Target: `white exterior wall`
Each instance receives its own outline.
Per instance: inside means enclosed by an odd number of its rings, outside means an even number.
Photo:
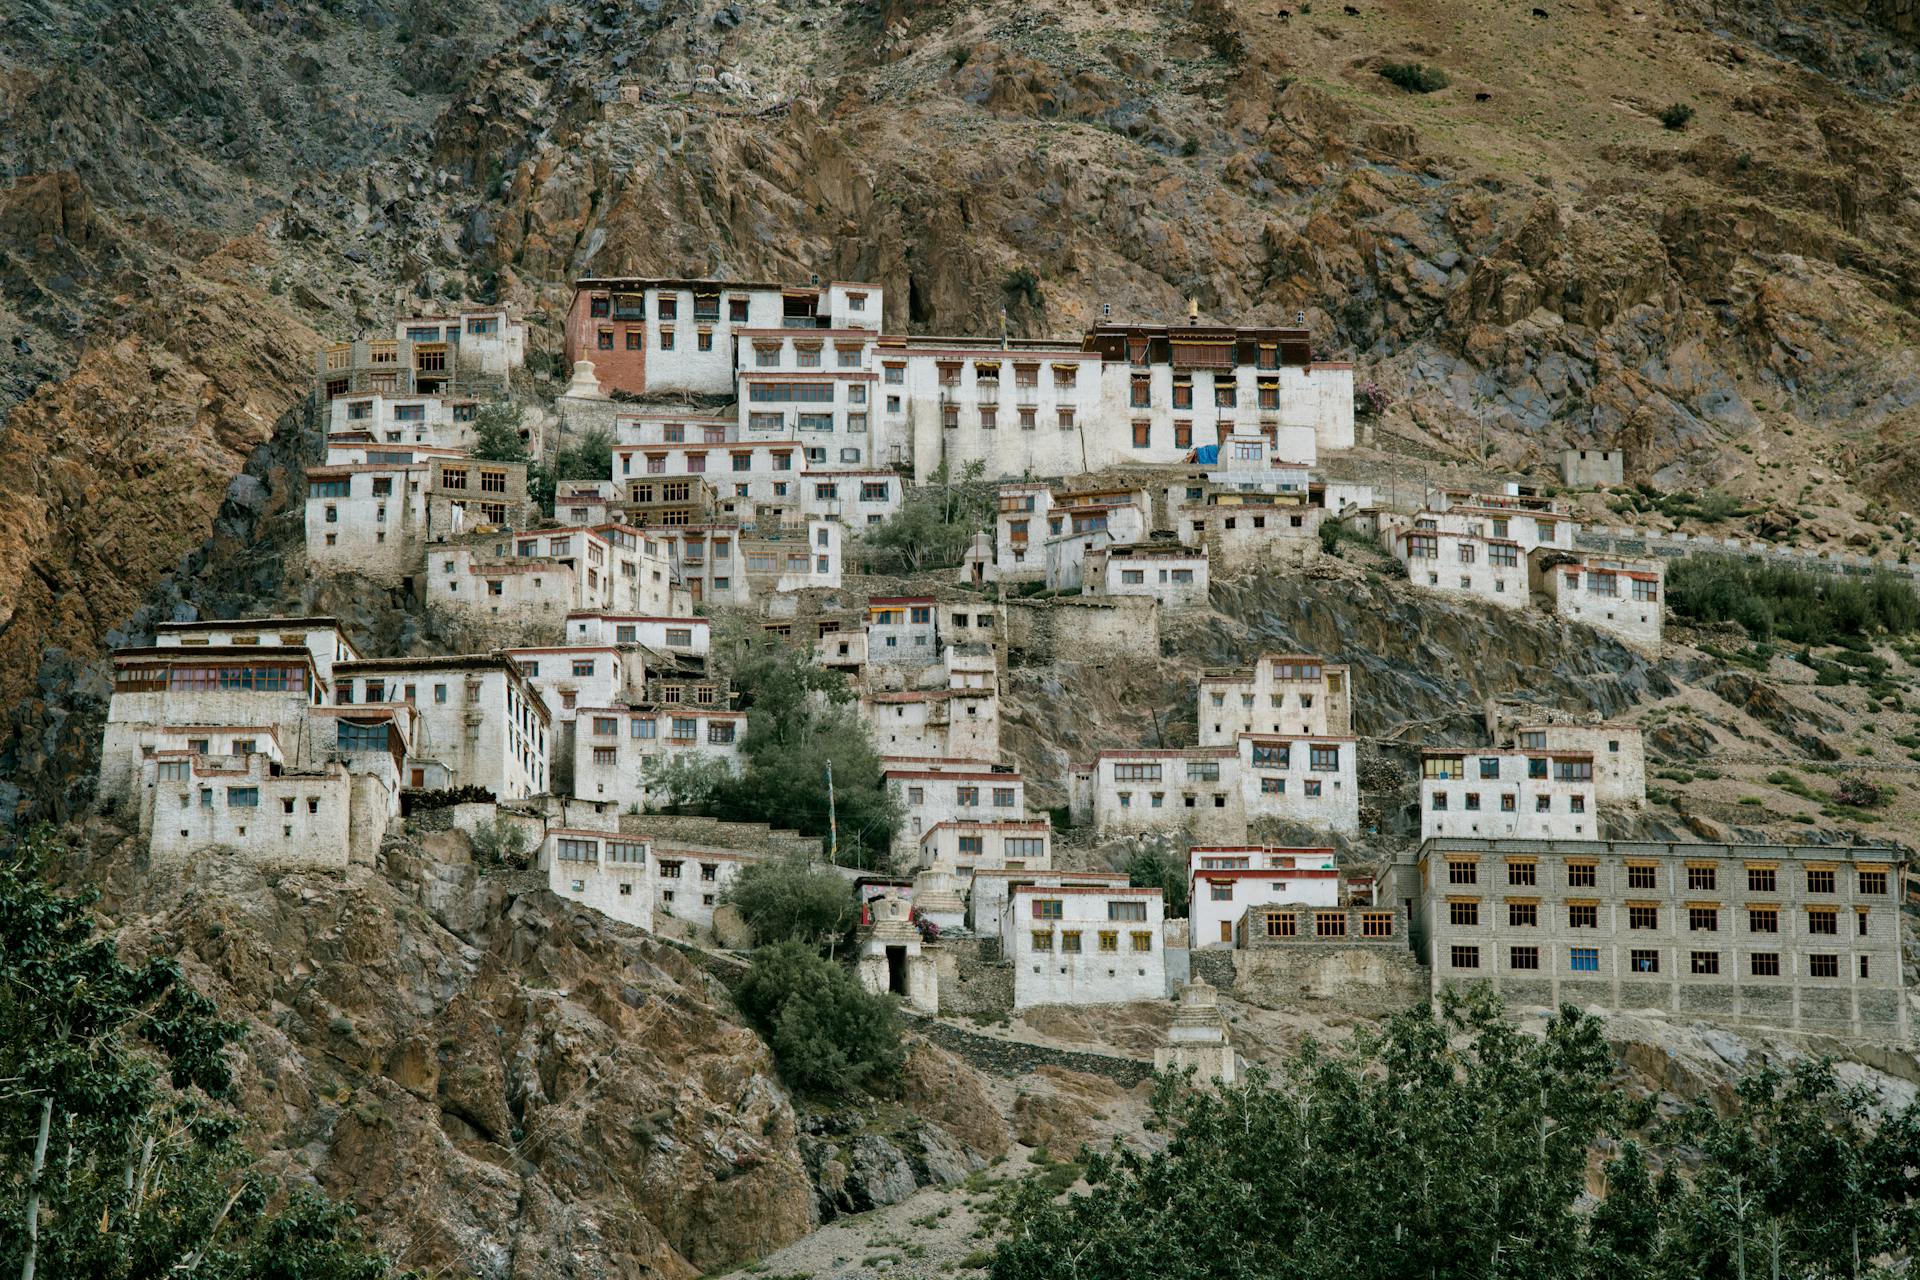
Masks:
[[[424,463],[356,466],[348,476],[309,477],[309,495],[305,503],[305,545],[308,563],[323,573],[348,573],[388,581],[418,573],[430,531],[423,485],[428,468]],[[315,484],[345,479],[350,490],[346,496],[314,496]],[[387,494],[374,493],[384,480]]]
[[[885,774],[887,785],[900,802],[902,819],[895,837],[895,852],[906,857],[916,854],[920,836],[938,823],[966,820],[996,820],[1025,817],[1024,780],[1019,774],[991,772],[973,761],[959,761],[945,768],[889,768]]]
[[[371,435],[375,448],[404,444],[470,452],[476,444],[477,400],[432,396],[388,396],[374,392],[338,397],[329,402],[328,436],[365,431]]]
[[[697,477],[715,487],[717,503],[749,501],[759,519],[782,521],[796,520],[803,511],[806,442],[792,438],[739,440],[737,428],[730,425],[725,429],[731,438],[727,442],[658,443],[616,448],[611,457],[612,479],[623,495],[630,480]],[[694,426],[688,425],[687,434],[697,434]]]
[[[1449,761],[1457,773],[1446,777],[1422,776],[1420,791],[1422,839],[1448,837],[1591,840],[1599,833],[1594,781],[1564,781],[1555,777],[1558,762],[1549,760],[1548,777],[1529,777],[1528,761],[1543,757],[1485,752],[1461,757],[1429,757],[1423,764],[1423,775],[1439,761]],[[1496,761],[1498,777],[1483,777],[1481,761]],[[1507,797],[1512,799],[1512,809],[1502,808]],[[1477,797],[1477,808],[1469,807]]]
[[[506,308],[467,308],[454,315],[401,318],[394,325],[395,341],[446,341],[454,345],[458,365],[501,377],[524,364],[527,334],[525,323],[514,319]],[[437,336],[427,336],[425,329],[437,329]]]
[[[584,611],[665,615],[672,610],[674,573],[666,556],[647,552],[658,544],[635,533],[610,529],[607,534],[580,528],[560,528],[469,543],[436,545],[428,552],[427,599],[429,606],[479,619],[528,624],[561,624],[566,615]],[[616,545],[615,537],[632,545]]]
[[[997,691],[991,688],[961,689],[862,694],[857,705],[878,749],[883,756],[921,756],[988,761],[998,758],[1000,707]]]
[[[1646,775],[1643,733],[1637,725],[1605,722],[1591,725],[1554,724],[1517,727],[1515,738],[1518,746],[1552,753],[1587,754],[1593,757],[1595,798],[1601,804],[1643,805],[1645,801]]]
[[[919,867],[949,871],[968,880],[978,871],[1045,871],[1051,868],[1052,835],[1051,824],[1043,819],[1006,822],[967,822],[941,823],[921,836]],[[978,847],[961,848],[964,840],[978,841]],[[1033,841],[1039,841],[1037,852],[1032,846]]]
[[[1291,903],[1328,907],[1340,905],[1340,879],[1332,850],[1290,850],[1258,847],[1228,848],[1195,846],[1190,852],[1189,945],[1194,949],[1233,947],[1233,927],[1249,906]]]
[[[1114,542],[1113,535],[1105,529],[1076,533],[1069,533],[1047,538],[1044,544],[1044,580],[1048,590],[1063,591],[1081,590],[1085,583],[1085,563],[1089,553],[1105,548]]]
[[[1182,542],[1217,550],[1220,568],[1225,571],[1273,562],[1279,556],[1318,546],[1319,530],[1329,513],[1323,507],[1223,503],[1180,507],[1175,524]]]
[[[1045,888],[1023,885],[1014,889],[1009,902],[1006,954],[1013,964],[1015,1010],[1041,1005],[1086,1005],[1165,999],[1167,992],[1162,929],[1165,905],[1159,889]],[[1109,919],[1111,906],[1145,904],[1145,921]],[[1061,917],[1043,920],[1034,915],[1035,902],[1061,902]],[[1101,951],[1101,933],[1114,934],[1115,951]],[[1079,951],[1067,951],[1068,934],[1079,933]],[[1045,949],[1039,945],[1040,937],[1049,939]]]
[[[1624,452],[1619,449],[1569,448],[1563,452],[1561,467],[1564,482],[1571,487],[1601,487],[1620,486],[1624,481]]]
[[[162,623],[155,626],[154,647],[190,649],[204,645],[217,647],[254,644],[268,646],[305,647],[312,656],[315,667],[322,682],[330,682],[335,661],[353,661],[360,655],[335,622],[323,619],[280,619],[268,618],[218,622]]]
[[[868,366],[865,354],[859,367],[835,368],[837,350],[833,336],[802,339],[823,342],[820,368],[796,368],[792,339],[786,339],[780,367],[745,367],[739,371],[739,427],[744,439],[790,438],[809,465],[822,468],[870,466],[885,460],[873,456],[873,412],[879,378]],[[797,384],[828,387],[823,399],[799,400],[776,389]],[[755,357],[753,345],[743,342],[743,356],[750,361]]]
[[[189,778],[153,780],[149,853],[155,863],[218,861],[229,853],[238,861],[265,867],[345,868],[352,854],[353,780],[344,767],[335,764],[313,773],[272,775],[265,755],[254,755],[238,768],[214,767],[241,762],[203,757],[192,763]],[[158,760],[144,763],[146,777],[152,781]],[[242,805],[234,802],[249,793],[256,803]]]
[[[712,322],[695,320],[694,289],[655,285],[645,289],[646,386],[649,392],[687,391],[715,395],[731,394],[734,389],[736,329],[775,328],[782,323],[783,297],[781,289],[721,287],[716,318]],[[731,300],[745,299],[748,317],[744,324],[731,320]],[[663,295],[676,299],[676,315],[662,322],[659,303]],[[703,325],[711,330],[712,340],[709,351],[699,351],[698,332]],[[662,348],[662,329],[674,330],[675,340],[672,350]]]
[[[570,648],[521,648],[504,651],[519,664],[527,681],[539,693],[556,724],[574,721],[578,707],[607,707],[644,688],[644,669],[630,672],[618,649],[610,647],[574,647]]]
[[[1392,533],[1392,553],[1407,566],[1410,580],[1417,587],[1442,593],[1471,596],[1503,608],[1518,609],[1527,607],[1531,600],[1524,553],[1507,543],[1505,548],[1519,558],[1515,564],[1494,564],[1493,555],[1502,544],[1489,543],[1485,538],[1443,531],[1416,530]],[[1434,539],[1435,555],[1415,555],[1419,537]]]
[[[1664,566],[1658,560],[1608,561],[1595,560],[1584,564],[1563,564],[1544,569],[1537,576],[1557,615],[1570,622],[1583,624],[1613,635],[1632,648],[1658,656],[1662,646],[1664,613]]]
[[[1167,607],[1203,606],[1208,602],[1210,585],[1209,562],[1206,553],[1180,556],[1158,553],[1145,556],[1118,555],[1113,548],[1094,552],[1087,561],[1088,580],[1085,586],[1089,594],[1108,596],[1147,596]]]
[[[555,828],[548,831],[541,852],[552,893],[594,909],[612,919],[650,932],[654,927],[654,885],[652,876],[651,843],[644,837],[607,832]]]
[[[413,687],[412,703],[420,718],[408,759],[437,763],[447,769],[452,786],[475,785],[489,789],[501,801],[547,793],[549,782],[550,725],[542,704],[523,681],[512,679],[492,661],[467,668],[408,668],[403,664],[382,662],[374,672],[344,668],[336,691],[335,704],[366,704],[369,680],[384,681],[387,698]]]
[[[881,394],[889,445],[896,438],[907,442],[903,456],[876,459],[883,462],[912,461],[914,481],[924,483],[944,460],[955,477],[971,462],[981,462],[989,478],[1030,475],[1057,476],[1089,472],[1107,464],[1099,450],[1088,447],[1099,431],[1102,390],[1099,355],[1071,349],[1006,351],[997,346],[940,345],[937,338],[920,345],[910,342],[903,354],[883,349]],[[1016,364],[1038,364],[1037,385],[1026,390],[1017,386]],[[958,384],[942,387],[939,366],[957,362],[961,365]],[[905,362],[903,383],[887,384],[884,365],[890,360]],[[955,428],[944,428],[943,405],[950,403],[958,409]],[[999,367],[999,380],[980,378],[976,362]],[[989,405],[996,411],[995,427],[983,428],[980,408]],[[1034,428],[1022,428],[1020,410],[1024,404],[1034,408]],[[1054,380],[1055,364],[1075,368],[1071,379]],[[1060,409],[1070,410],[1070,426],[1060,427]],[[890,408],[897,398],[905,415],[897,418]]]
[[[1104,753],[1096,760],[1085,790],[1092,824],[1098,832],[1172,831],[1187,828],[1216,832],[1245,831],[1245,812],[1239,782],[1239,760],[1227,747],[1194,749]]]
[[[703,657],[710,652],[711,620],[698,617],[674,617],[596,612],[582,612],[568,616],[566,633],[570,644],[598,647],[638,644],[657,651]]]
[[[573,794],[579,799],[614,803],[624,810],[636,808],[644,811],[652,805],[645,772],[649,761],[685,755],[723,759],[736,774],[740,767],[740,747],[746,735],[747,713],[715,707],[686,705],[667,707],[584,707],[577,710],[573,772]],[[604,732],[604,720],[613,720],[613,733]],[[693,731],[676,735],[676,730],[687,728]]]
[[[651,857],[652,877],[655,888],[655,913],[711,928],[714,912],[728,889],[748,865],[761,859],[745,853],[699,848],[656,846]]]
[[[933,665],[940,659],[936,603],[931,597],[910,599],[882,604],[870,602],[865,630],[868,661],[875,665]],[[884,611],[898,612],[901,616],[900,622],[874,621]]]
[[[263,726],[287,745],[301,740],[309,707],[316,696],[314,691],[168,690],[132,692],[116,690],[111,696],[103,737],[97,794],[101,800],[135,804],[139,796],[141,762],[146,749],[168,747],[184,730],[170,727]],[[192,738],[211,737],[208,733],[194,732]]]
[[[1242,735],[1238,741],[1242,802],[1247,821],[1274,819],[1305,824],[1344,835],[1358,835],[1357,742],[1351,737],[1321,736],[1288,739],[1261,735]],[[1277,762],[1261,762],[1262,748],[1278,751]],[[1316,754],[1333,757],[1328,763],[1315,763]]]
[[[1104,872],[1081,872],[981,869],[976,871],[967,893],[969,925],[977,935],[998,937],[1002,940],[1003,956],[1009,954],[1012,920],[1008,911],[1010,895],[1017,886],[1026,885],[1049,887],[1072,886],[1111,888],[1128,888],[1128,877],[1122,873]]]
[[[1550,548],[1572,552],[1580,526],[1578,522],[1554,509],[1515,504],[1502,504],[1500,499],[1442,491],[1434,497],[1434,509],[1420,513],[1418,519],[1432,522],[1440,531],[1465,534],[1495,541],[1512,541],[1520,546],[1523,557],[1537,548]]]
[[[998,582],[1043,581],[1048,575],[1046,548],[1049,539],[1046,522],[1053,502],[1051,487],[1043,483],[1024,483],[1001,486],[998,491],[995,531],[995,574]],[[1022,527],[1021,536],[1016,540],[1015,527]]]
[[[890,471],[848,470],[810,467],[804,475],[801,486],[801,511],[806,517],[832,519],[849,529],[859,531],[879,524],[898,511],[904,499],[905,486],[900,476]]]
[[[1318,736],[1351,734],[1351,671],[1345,664],[1329,664],[1309,655],[1266,654],[1253,668],[1231,676],[1203,676],[1197,696],[1198,743],[1203,746],[1230,745],[1243,734]],[[1318,667],[1317,677],[1300,679],[1295,673],[1308,666]]]
[[[1343,362],[1318,362],[1305,367],[1289,366],[1280,369],[1280,420],[1282,427],[1299,427],[1312,430],[1318,451],[1348,450],[1354,447],[1354,372],[1351,364]]]

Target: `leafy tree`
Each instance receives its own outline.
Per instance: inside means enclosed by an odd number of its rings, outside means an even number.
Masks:
[[[368,1248],[351,1226],[351,1210],[306,1190],[284,1190],[275,1178],[256,1168],[238,1137],[241,1121],[227,1102],[233,1085],[228,1050],[242,1033],[184,980],[173,961],[157,957],[133,967],[122,960],[112,939],[97,933],[92,894],[64,896],[43,883],[41,869],[66,851],[44,827],[28,835],[0,875],[0,1196],[0,1271],[23,1276],[125,1278],[186,1274],[210,1278],[285,1277],[291,1280],[376,1280],[389,1274],[388,1262]]]
[[[508,400],[493,400],[479,407],[476,413],[474,456],[480,460],[500,462],[526,462],[529,455],[521,435],[524,416],[524,407]]]
[[[845,865],[874,866],[887,854],[899,806],[882,783],[882,760],[851,704],[854,695],[842,677],[813,665],[804,653],[766,638],[739,633],[734,639],[733,675],[748,714],[741,773],[734,775],[720,761],[651,766],[646,778],[656,806],[738,821],[763,822],[826,838],[837,828],[838,848],[828,852]],[[829,765],[835,788],[830,816],[827,779]]]
[[[1217,1094],[1184,1092],[1164,1078],[1154,1096],[1154,1123],[1169,1133],[1163,1149],[1091,1156],[1088,1193],[1059,1203],[1039,1184],[1020,1187],[990,1271],[995,1280],[1153,1276],[1165,1280],[1447,1277],[1510,1280],[1727,1280],[1908,1275],[1920,1227],[1920,1107],[1910,1105],[1873,1125],[1868,1092],[1839,1085],[1828,1063],[1802,1063],[1786,1074],[1767,1067],[1744,1080],[1725,1114],[1705,1099],[1653,1131],[1668,1159],[1658,1174],[1640,1143],[1625,1140],[1601,1167],[1607,1184],[1599,1205],[1583,1210],[1587,1170],[1602,1141],[1649,1121],[1651,1108],[1610,1087],[1613,1058],[1600,1020],[1565,1006],[1536,1038],[1503,1021],[1498,1003],[1482,988],[1404,1013],[1332,1054],[1308,1043],[1276,1078],[1261,1072]]]
[[[797,941],[830,953],[850,934],[859,914],[851,886],[839,873],[813,867],[802,857],[755,863],[745,868],[727,891],[724,899],[737,906],[758,942]]]
[[[1166,914],[1170,917],[1183,917],[1187,914],[1190,879],[1187,859],[1171,849],[1159,847],[1143,847],[1134,851],[1127,859],[1123,868],[1132,886],[1163,889]]]
[[[915,574],[937,568],[959,566],[975,533],[992,528],[997,502],[995,487],[984,480],[984,465],[978,461],[967,463],[959,480],[954,481],[944,460],[925,484],[913,488],[894,515],[866,535],[870,558],[880,568]]]
[[[611,458],[614,440],[605,430],[594,429],[561,446],[556,452],[552,468],[554,480],[606,480],[611,478],[612,470]]]
[[[1862,1087],[1841,1087],[1828,1061],[1800,1061],[1787,1073],[1766,1065],[1736,1087],[1738,1106],[1724,1115],[1702,1099],[1662,1128],[1662,1137],[1699,1157],[1691,1177],[1671,1181],[1662,1242],[1669,1275],[1857,1277],[1880,1273],[1871,1263],[1880,1256],[1911,1258],[1920,1230],[1920,1116],[1911,1105],[1876,1127],[1871,1121],[1874,1097]]]
[[[527,864],[529,841],[525,830],[517,823],[497,815],[477,823],[470,839],[470,848],[475,864],[484,867],[503,867],[524,868]]]
[[[1568,1007],[1550,1021],[1543,1037],[1530,1037],[1502,1019],[1497,1001],[1479,991],[1447,997],[1438,1012],[1422,1005],[1333,1053],[1308,1044],[1277,1078],[1255,1070],[1246,1082],[1214,1093],[1181,1091],[1164,1078],[1154,1097],[1154,1120],[1170,1135],[1164,1148],[1148,1153],[1126,1148],[1089,1158],[1090,1192],[1057,1205],[1041,1187],[1016,1194],[1009,1232],[996,1251],[989,1273],[997,1280],[1155,1276],[1159,1280],[1270,1276],[1278,1280],[1401,1280],[1405,1277],[1580,1277],[1582,1225],[1573,1208],[1585,1187],[1588,1147],[1626,1121],[1626,1103],[1605,1086],[1614,1060],[1600,1022]]]
[[[765,1035],[774,1052],[782,1078],[798,1090],[826,1093],[882,1082],[897,1075],[905,1059],[898,1014],[891,999],[866,991],[847,971],[801,941],[787,941],[756,949],[750,970],[735,995],[742,1010]]]

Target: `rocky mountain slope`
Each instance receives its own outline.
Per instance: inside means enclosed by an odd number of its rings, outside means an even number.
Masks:
[[[874,278],[886,287],[890,327],[1060,333],[1112,314],[1278,321],[1304,311],[1323,351],[1351,356],[1389,398],[1376,462],[1525,472],[1571,441],[1625,441],[1635,480],[1731,493],[1745,526],[1800,545],[1910,551],[1920,487],[1915,65],[1920,13],[1904,0],[1250,3],[1245,0],[768,0],[442,0],[191,0],[168,6],[28,0],[0,32],[0,823],[83,813],[106,688],[99,655],[176,612],[331,611],[394,653],[429,639],[377,592],[308,580],[293,547],[313,421],[301,405],[315,343],[376,327],[402,306],[499,297],[533,318],[536,373],[550,374],[568,279],[584,270]],[[1019,1098],[929,1054],[897,1114],[822,1121],[797,1112],[714,980],[675,951],[531,895],[509,900],[449,849],[399,849],[378,875],[151,879],[99,824],[69,878],[100,883],[130,945],[179,954],[196,980],[251,1025],[246,1106],[274,1157],[355,1198],[406,1264],[498,1275],[692,1275],[789,1242],[833,1212],[892,1198],[995,1150]],[[1278,646],[1337,652],[1360,670],[1362,732],[1472,741],[1487,699],[1637,717],[1650,731],[1654,832],[1904,837],[1919,816],[1904,702],[1776,655],[1759,670],[1724,660],[1728,636],[1681,631],[1659,664],[1570,629],[1414,596],[1351,547],[1313,576],[1220,583],[1211,614],[1167,633],[1164,662],[1120,670],[1074,663],[1013,674],[1008,750],[1039,777],[1106,741],[1185,741],[1194,674]],[[1367,793],[1389,838],[1405,836],[1405,752],[1384,744]],[[1875,814],[1837,813],[1825,794],[1857,766],[1898,784]],[[1647,1028],[1623,1033],[1623,1061],[1657,1088],[1672,1045]],[[1413,94],[1379,73],[1406,61],[1445,71],[1446,88]],[[1678,100],[1695,111],[1684,130],[1657,118]],[[1250,1044],[1289,1042],[1255,1020]]]

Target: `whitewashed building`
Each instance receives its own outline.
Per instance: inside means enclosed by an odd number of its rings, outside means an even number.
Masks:
[[[935,599],[930,596],[876,596],[868,599],[865,624],[867,660],[872,665],[896,665],[927,666],[939,662],[940,652]]]
[[[1188,547],[1172,542],[1155,542],[1107,545],[1087,552],[1084,568],[1084,592],[1098,596],[1147,596],[1165,607],[1197,607],[1206,605],[1209,598],[1209,562],[1206,550]]]
[[[1023,883],[1012,888],[1002,933],[1003,952],[1013,965],[1015,1011],[1039,1005],[1081,1005],[1165,999],[1168,994],[1162,933],[1164,903],[1161,889],[1082,886],[1043,887]]]
[[[1059,887],[1126,888],[1129,882],[1126,874],[1115,872],[1076,872],[1019,868],[998,869],[978,868],[973,875],[967,894],[968,924],[978,936],[1000,937],[1004,942],[1009,924],[1008,908],[1012,892],[1020,886]]]
[[[1536,552],[1529,563],[1533,589],[1544,594],[1557,617],[1611,634],[1639,651],[1656,656],[1661,652],[1664,614],[1664,562],[1655,557],[1629,559],[1600,556],[1574,557],[1557,552]]]
[[[479,401],[469,398],[414,395],[396,395],[368,392],[335,398],[328,403],[328,444],[355,442],[373,446],[419,446],[469,452],[475,447]]]
[[[1066,583],[1064,560],[1084,554],[1089,539],[1101,534],[1111,541],[1132,542],[1144,539],[1150,530],[1150,499],[1144,490],[1120,488],[1057,491],[1045,483],[1022,482],[999,487],[996,518],[994,578],[999,581],[1047,581],[1052,588],[1079,586],[1078,578]],[[1079,539],[1076,547],[1057,552],[1050,550],[1056,541]]]
[[[525,363],[527,325],[504,306],[468,306],[451,313],[405,317],[394,322],[394,339],[417,344],[446,343],[461,367],[502,378]]]
[[[595,909],[610,918],[647,931],[654,930],[654,898],[656,890],[651,859],[652,845],[647,837],[611,831],[556,827],[547,829],[540,857],[548,875],[548,887],[556,895]]]
[[[603,611],[579,611],[567,616],[566,633],[570,644],[592,647],[617,646],[640,646],[660,653],[683,657],[704,657],[710,652],[711,624],[708,618],[691,616],[681,617],[618,613]]]
[[[691,702],[665,704],[653,700],[644,704],[583,706],[576,710],[572,792],[577,799],[614,803],[623,810],[645,811],[654,805],[648,772],[662,761],[679,756],[719,759],[736,773],[740,767],[740,750],[746,734],[747,714],[722,704]]]
[[[928,481],[943,465],[957,478],[971,463],[981,463],[988,478],[1025,475],[1062,476],[1100,469],[1110,462],[1102,416],[1101,358],[1067,341],[941,337],[887,338],[879,344],[881,429],[886,451],[874,460],[885,465],[911,464],[916,483]]]
[[[997,688],[954,687],[931,690],[864,690],[856,703],[877,748],[884,756],[924,756],[988,761],[998,757],[1000,710]]]
[[[552,714],[516,663],[503,652],[436,657],[367,659],[336,664],[333,703],[340,707],[400,702],[409,703],[418,713],[418,727],[405,764],[408,787],[422,787],[443,776],[451,786],[473,785],[488,789],[501,801],[548,793]]]
[[[1103,833],[1182,831],[1216,840],[1244,840],[1249,822],[1268,820],[1299,823],[1344,835],[1358,832],[1357,749],[1352,737],[1321,735],[1304,737],[1240,734],[1232,745],[1163,749],[1117,749],[1100,752],[1091,763],[1076,767],[1071,788],[1074,821]]]
[[[1517,725],[1512,743],[1517,751],[1552,755],[1557,752],[1571,757],[1590,756],[1593,761],[1594,796],[1598,803],[1637,806],[1645,803],[1646,773],[1643,732],[1636,724],[1610,721],[1588,724],[1553,723]]]
[[[1464,837],[1551,840],[1590,840],[1599,837],[1593,756],[1588,752],[1543,750],[1510,753],[1447,748],[1423,749],[1420,790],[1421,838]]]
[[[975,760],[885,757],[884,781],[901,806],[902,819],[895,837],[895,854],[906,858],[916,855],[921,835],[942,822],[1016,819],[1025,817],[1024,777],[1009,768]]]
[[[920,868],[949,870],[966,882],[981,870],[1044,871],[1051,869],[1052,826],[1046,819],[1020,819],[1000,821],[961,820],[936,823],[920,836]]]
[[[1234,946],[1234,927],[1249,906],[1285,903],[1325,906],[1337,906],[1341,899],[1341,879],[1332,847],[1288,848],[1269,846],[1195,846],[1190,849],[1189,934],[1192,949]]]
[[[514,534],[477,535],[461,542],[439,543],[429,549],[428,606],[475,620],[520,627],[547,625],[559,630],[568,615],[580,612],[670,614],[675,606],[675,570],[652,535],[619,524],[595,527],[559,527]]]
[[[1207,671],[1198,683],[1197,716],[1200,746],[1224,745],[1235,742],[1243,733],[1346,736],[1352,733],[1350,668],[1346,664],[1328,663],[1314,655],[1264,654],[1252,668]]]
[[[274,646],[307,648],[322,683],[330,682],[335,661],[354,661],[360,655],[335,618],[320,616],[198,620],[156,624],[153,643],[160,648],[209,648]]]
[[[149,856],[155,864],[219,864],[228,860],[253,866],[290,869],[344,868],[351,862],[372,864],[387,825],[385,798],[362,804],[356,814],[353,776],[343,764],[329,762],[290,772],[262,752],[236,757],[189,755],[150,758],[141,763],[147,777]]]

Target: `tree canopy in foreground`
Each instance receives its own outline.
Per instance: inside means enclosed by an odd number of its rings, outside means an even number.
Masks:
[[[1912,1107],[1874,1120],[1866,1092],[1841,1087],[1828,1064],[1808,1061],[1786,1074],[1763,1068],[1740,1083],[1737,1106],[1723,1115],[1704,1102],[1649,1130],[1649,1107],[1613,1085],[1614,1056],[1600,1020],[1566,1006],[1537,1037],[1503,1019],[1496,999],[1482,990],[1407,1012],[1334,1052],[1308,1045],[1276,1076],[1253,1070],[1245,1083],[1213,1093],[1184,1091],[1163,1080],[1153,1108],[1166,1145],[1148,1154],[1126,1149],[1090,1158],[1087,1191],[1059,1202],[1037,1181],[1015,1191],[1008,1227],[989,1268],[994,1280],[1388,1280],[1509,1277],[1513,1280],[1726,1280],[1907,1275],[1919,1225],[1920,1114]],[[1645,1131],[1661,1159],[1633,1139]]]
[[[131,967],[97,926],[92,895],[66,896],[43,882],[40,869],[60,853],[54,838],[43,829],[30,835],[0,869],[0,1276],[104,1279],[188,1275],[205,1280],[382,1280],[390,1266],[353,1231],[350,1209],[261,1172],[238,1140],[242,1121],[227,1101],[233,1085],[229,1056],[241,1031],[185,980],[172,960],[154,957]]]

